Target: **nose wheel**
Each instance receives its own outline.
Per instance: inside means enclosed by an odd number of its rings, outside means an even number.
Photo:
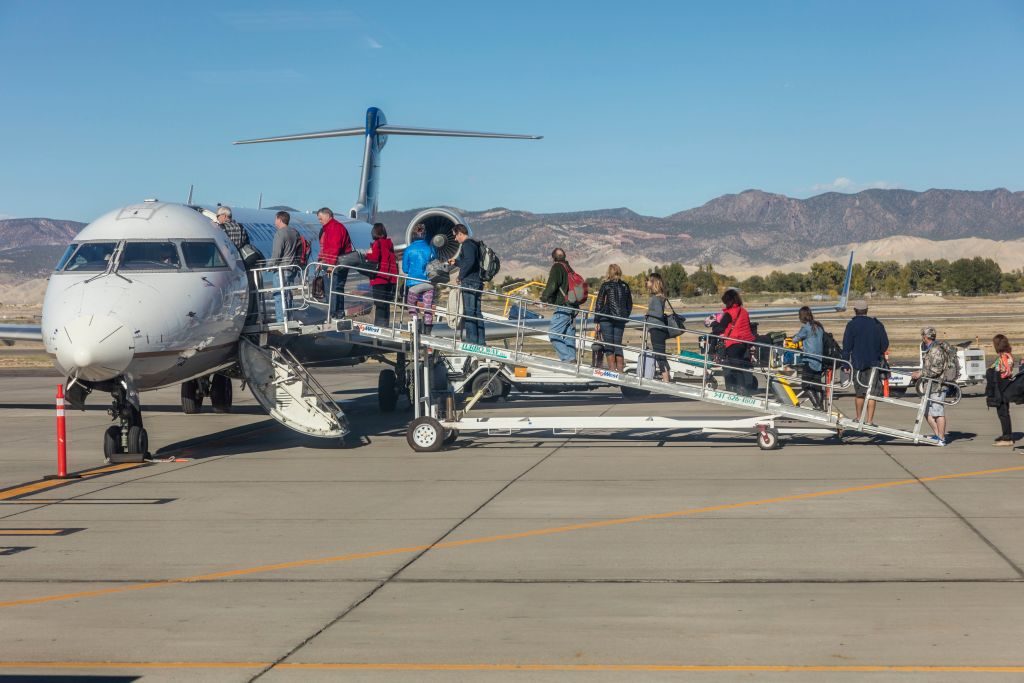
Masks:
[[[112,425],[105,431],[103,439],[103,449],[106,460],[111,463],[140,462],[144,461],[148,455],[148,434],[142,423],[142,415],[136,392],[128,387],[127,383],[119,379],[112,393],[112,404],[107,413],[120,422],[120,426]]]

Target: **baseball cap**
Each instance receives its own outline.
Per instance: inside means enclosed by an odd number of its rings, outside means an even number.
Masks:
[[[851,302],[850,305],[854,310],[868,310],[868,303],[863,299],[858,299]]]

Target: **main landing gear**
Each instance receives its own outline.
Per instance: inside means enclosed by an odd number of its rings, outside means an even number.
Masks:
[[[227,413],[231,411],[233,396],[233,388],[231,380],[228,376],[221,374],[206,376],[181,383],[181,406],[184,414],[196,414],[201,412],[203,402],[206,397],[210,397],[214,411],[218,413]]]
[[[409,396],[410,385],[407,367],[408,363],[406,354],[398,352],[393,369],[389,368],[380,371],[378,378],[378,403],[380,411],[386,413],[394,412],[397,407],[399,397],[404,395]]]
[[[104,435],[103,442],[104,455],[109,463],[142,462],[148,455],[148,435],[143,425],[141,409],[138,393],[126,378],[117,378],[111,391],[112,403],[107,413],[121,424],[109,426]]]

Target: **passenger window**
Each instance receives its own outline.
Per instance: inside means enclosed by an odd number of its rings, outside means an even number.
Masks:
[[[214,241],[186,241],[181,243],[182,250],[187,267],[191,269],[205,269],[226,268],[227,264]]]
[[[117,242],[92,242],[80,244],[71,257],[67,259],[64,268],[64,272],[101,272],[106,270],[110,259],[116,247]]]
[[[124,270],[177,270],[180,266],[180,260],[177,248],[170,242],[127,242],[124,248],[119,269]]]

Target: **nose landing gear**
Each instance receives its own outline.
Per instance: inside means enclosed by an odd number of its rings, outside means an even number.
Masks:
[[[111,425],[104,434],[103,443],[104,455],[109,463],[143,462],[148,455],[148,434],[143,426],[141,409],[138,393],[126,378],[118,378],[111,391],[112,403],[107,413],[114,419],[119,421],[120,426]]]

